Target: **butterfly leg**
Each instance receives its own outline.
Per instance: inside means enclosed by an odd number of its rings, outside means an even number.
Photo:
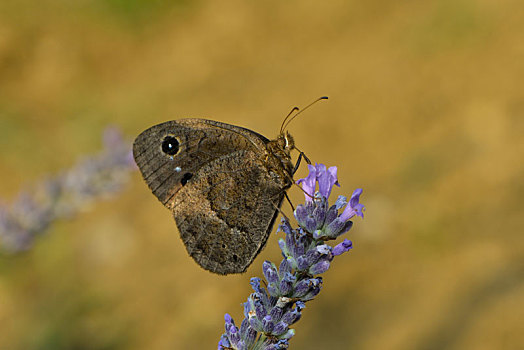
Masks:
[[[302,158],[304,158],[307,163],[307,164],[311,164],[311,162],[309,158],[305,155],[305,153],[297,149],[299,152],[299,156],[297,161],[294,167],[292,174],[294,175],[298,169],[300,165]]]
[[[305,159],[307,164],[312,164],[311,160],[306,156],[304,152],[300,151],[300,153],[304,158]]]
[[[295,211],[295,208],[288,195],[287,196],[287,192],[284,192],[285,197],[288,202],[289,203],[291,207],[293,212]]]

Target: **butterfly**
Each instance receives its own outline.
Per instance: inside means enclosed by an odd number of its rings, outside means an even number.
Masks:
[[[133,146],[133,156],[145,181],[158,200],[172,212],[182,240],[189,254],[202,268],[218,274],[240,273],[245,271],[264,247],[271,232],[287,190],[292,186],[294,174],[302,157],[308,158],[301,152],[296,165],[291,162],[291,151],[296,148],[292,137],[285,129],[285,123],[291,113],[286,118],[276,139],[271,140],[249,129],[212,120],[191,118],[165,122],[154,126],[142,132],[135,140]]]

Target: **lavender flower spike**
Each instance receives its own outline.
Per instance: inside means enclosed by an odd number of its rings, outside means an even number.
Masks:
[[[103,138],[105,149],[100,154],[81,160],[72,168],[52,178],[48,178],[39,185],[20,195],[10,207],[0,204],[0,249],[11,253],[15,253],[29,249],[38,235],[42,235],[52,223],[59,219],[70,217],[99,198],[118,191],[126,184],[131,172],[136,169],[131,153],[131,145],[124,140],[120,131],[114,128],[107,128],[104,133]]]
[[[325,243],[329,240],[333,240],[350,229],[353,223],[349,219],[356,215],[361,216],[364,206],[358,202],[363,190],[357,188],[347,204],[344,197],[339,197],[335,205],[329,205],[328,198],[334,185],[338,185],[336,166],[328,168],[322,164],[309,165],[309,176],[298,181],[306,193],[306,203],[297,207],[294,214],[300,228],[293,229],[288,221],[283,218],[278,231],[285,232],[285,239],[278,239],[283,258],[282,262],[278,265],[268,261],[263,262],[263,274],[266,280],[267,291],[259,278],[251,278],[251,284],[254,290],[244,305],[244,318],[239,332],[232,319],[227,313],[225,319],[225,331],[218,344],[218,350],[242,350],[255,349],[268,350],[289,348],[289,340],[295,333],[295,329],[288,328],[300,319],[306,302],[316,297],[321,291],[323,280],[320,275],[329,269],[335,257],[343,254],[352,248],[352,242],[346,239],[334,247]],[[346,206],[340,216],[338,211]],[[319,191],[315,192],[317,182]]]

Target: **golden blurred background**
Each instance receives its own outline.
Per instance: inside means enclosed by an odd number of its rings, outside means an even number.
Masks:
[[[101,134],[108,125],[118,125],[130,140],[153,124],[186,116],[205,117],[246,127],[272,138],[277,134],[282,119],[294,105],[302,106],[325,94],[331,100],[317,104],[289,126],[297,144],[315,162],[338,166],[341,186],[334,194],[350,195],[356,186],[365,189],[361,201],[367,208],[364,220],[357,219],[349,237],[355,244],[352,252],[339,258],[325,275],[323,291],[307,306],[290,342],[292,349],[524,349],[524,4],[520,0],[364,1],[257,1],[120,0],[60,1],[1,0],[0,5],[0,199],[9,203],[25,188],[74,164],[77,158],[99,151]],[[244,302],[250,292],[249,277],[260,276],[263,260],[280,261],[277,239],[283,234],[272,234],[265,250],[244,275],[222,277],[200,269],[187,255],[169,212],[159,204],[136,171],[129,186],[111,199],[100,201],[71,220],[57,221],[25,254],[0,254],[0,349],[75,349],[98,350],[137,349],[216,349],[227,311],[240,324]],[[295,187],[289,191],[295,205],[304,199]]]

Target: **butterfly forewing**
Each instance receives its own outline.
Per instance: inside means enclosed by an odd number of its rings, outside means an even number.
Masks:
[[[135,160],[146,182],[154,194],[164,205],[169,206],[169,201],[190,177],[203,165],[208,163],[212,160],[242,149],[259,147],[264,148],[264,141],[254,138],[250,142],[244,134],[227,130],[223,127],[230,125],[212,121],[197,119],[185,119],[177,121],[172,121],[156,125],[146,130],[137,137],[133,146],[133,152]],[[163,145],[167,138],[172,138],[172,142],[177,143],[177,152],[170,154],[164,152]]]

